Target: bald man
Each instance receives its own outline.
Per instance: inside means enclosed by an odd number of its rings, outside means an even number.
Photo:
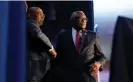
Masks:
[[[28,38],[27,36],[28,44],[27,42],[28,48],[27,46],[28,52],[28,72],[27,70],[28,74],[28,82],[40,82],[40,81],[45,75],[50,65],[49,60],[49,55],[47,54],[51,54],[52,58],[56,58],[56,52],[47,36],[41,31],[40,26],[44,24],[43,23],[45,16],[42,10],[38,7],[32,7],[30,8],[29,8],[28,12],[28,16],[29,18],[27,22],[27,26]]]
[[[56,48],[57,48],[56,50],[58,54],[56,60],[56,62],[52,68],[51,71],[49,78],[49,82],[96,82],[96,80],[95,76],[97,73],[101,68],[105,62],[105,57],[102,51],[99,46],[98,41],[98,37],[95,32],[90,31],[86,30],[87,18],[83,11],[74,11],[71,16],[70,20],[71,22],[72,28],[68,30],[62,30],[59,34],[57,38]]]

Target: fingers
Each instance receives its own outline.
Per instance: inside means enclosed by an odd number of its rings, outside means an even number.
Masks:
[[[90,67],[91,67],[89,71],[91,71],[89,72],[93,71],[96,67],[95,63],[91,64]]]
[[[97,66],[95,65],[93,65],[89,71],[90,71],[90,72],[99,70]]]
[[[91,71],[99,70],[99,69],[101,65],[99,62],[96,62],[90,65],[91,69],[88,71],[92,72]]]
[[[55,59],[56,57],[56,55],[52,55],[52,59]]]
[[[91,68],[91,72],[90,70],[91,75],[93,75],[93,76],[97,74],[99,70],[97,67]]]
[[[96,68],[91,71],[91,75],[96,75],[97,74],[99,70]]]
[[[94,63],[90,65],[90,70],[89,70],[91,74],[92,76],[93,74],[93,76],[97,74],[99,70],[99,65],[98,67],[97,63]]]
[[[56,52],[54,48],[50,49],[49,51],[52,56],[52,59],[56,58],[57,53]]]
[[[98,70],[96,71],[92,71],[91,74],[92,76],[96,76],[98,74]]]
[[[53,59],[55,59],[57,55],[56,51],[53,49],[51,50],[52,58]]]

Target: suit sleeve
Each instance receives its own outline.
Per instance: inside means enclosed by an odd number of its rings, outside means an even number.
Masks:
[[[103,65],[104,65],[106,61],[106,57],[104,56],[103,52],[100,47],[98,37],[96,34],[96,38],[94,47],[95,53],[95,57],[96,61],[100,62],[101,65],[100,70],[101,71],[103,67]]]
[[[42,46],[46,48],[48,50],[52,49],[53,46],[52,45],[50,41],[46,35],[41,31],[40,27],[36,26],[38,25],[31,24],[29,27],[30,34],[35,37],[39,39],[42,44]]]
[[[61,45],[59,45],[63,42],[61,42],[62,36],[65,31],[63,28],[58,34],[56,37],[56,50],[59,51],[60,51]]]
[[[62,40],[63,42],[62,38],[64,34],[65,30],[61,30],[56,37],[56,48],[55,48],[57,52],[57,56],[55,60],[54,61],[54,65],[59,65],[57,64],[62,62],[60,61],[64,61],[61,59],[64,57],[60,57],[64,54],[62,51],[63,47]]]

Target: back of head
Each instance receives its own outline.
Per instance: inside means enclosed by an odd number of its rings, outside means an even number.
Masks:
[[[29,18],[34,19],[35,17],[35,15],[37,11],[36,10],[40,7],[30,7],[27,12]]]

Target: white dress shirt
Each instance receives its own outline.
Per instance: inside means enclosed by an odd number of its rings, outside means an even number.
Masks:
[[[74,44],[76,45],[76,36],[77,32],[72,26],[72,36]],[[82,36],[82,33],[80,33],[80,36]]]

